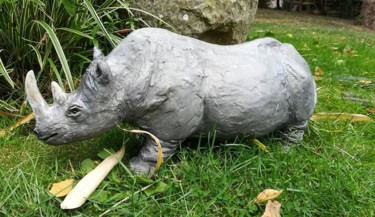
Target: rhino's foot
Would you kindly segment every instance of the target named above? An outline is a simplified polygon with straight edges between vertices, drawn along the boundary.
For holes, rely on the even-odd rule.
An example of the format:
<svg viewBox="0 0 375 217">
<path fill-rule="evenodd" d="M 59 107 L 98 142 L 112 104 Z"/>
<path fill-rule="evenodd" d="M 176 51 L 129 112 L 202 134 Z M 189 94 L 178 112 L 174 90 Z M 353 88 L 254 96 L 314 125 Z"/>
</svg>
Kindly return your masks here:
<svg viewBox="0 0 375 217">
<path fill-rule="evenodd" d="M 131 170 L 137 174 L 140 174 L 150 176 L 154 173 L 155 168 L 156 164 L 156 161 L 148 161 L 141 158 L 143 157 L 137 156 L 135 157 L 133 157 L 130 162 L 130 166 Z"/>
<path fill-rule="evenodd" d="M 299 123 L 298 124 L 287 127 L 285 130 L 281 131 L 281 135 L 283 144 L 283 148 L 286 150 L 288 150 L 293 146 L 294 146 L 303 140 L 304 132 L 304 131 L 307 127 L 308 123 L 308 121 L 303 121 Z"/>
<path fill-rule="evenodd" d="M 130 162 L 130 168 L 135 172 L 140 174 L 144 174 L 149 176 L 153 174 L 155 169 L 156 164 L 158 155 L 158 147 L 153 140 L 149 139 L 147 139 L 138 156 L 134 157 Z M 173 154 L 177 148 L 180 143 L 180 142 L 176 141 L 172 141 L 168 142 L 164 141 L 160 141 L 162 146 L 163 157 L 163 161 L 164 160 Z"/>
</svg>

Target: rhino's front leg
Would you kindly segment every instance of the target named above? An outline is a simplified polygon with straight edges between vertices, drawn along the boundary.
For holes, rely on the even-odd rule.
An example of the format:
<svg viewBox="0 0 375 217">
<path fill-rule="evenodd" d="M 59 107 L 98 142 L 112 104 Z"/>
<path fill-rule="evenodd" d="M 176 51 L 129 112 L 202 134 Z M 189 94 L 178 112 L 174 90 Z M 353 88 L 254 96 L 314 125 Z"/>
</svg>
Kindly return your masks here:
<svg viewBox="0 0 375 217">
<path fill-rule="evenodd" d="M 156 143 L 152 140 L 147 138 L 145 143 L 140 152 L 138 156 L 132 158 L 130 162 L 130 167 L 134 172 L 149 175 L 153 174 L 156 164 L 157 160 L 158 148 Z M 180 143 L 180 141 L 160 141 L 162 145 L 163 156 L 163 160 L 167 158 L 175 152 Z"/>
</svg>

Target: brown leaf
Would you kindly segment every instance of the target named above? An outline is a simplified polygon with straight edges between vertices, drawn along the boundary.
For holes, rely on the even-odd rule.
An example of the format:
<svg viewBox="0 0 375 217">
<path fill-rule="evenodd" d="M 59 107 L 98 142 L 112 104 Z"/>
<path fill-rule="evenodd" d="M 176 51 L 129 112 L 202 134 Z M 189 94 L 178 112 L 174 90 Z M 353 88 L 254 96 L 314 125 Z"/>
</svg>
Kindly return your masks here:
<svg viewBox="0 0 375 217">
<path fill-rule="evenodd" d="M 319 67 L 316 67 L 315 69 L 315 73 L 313 73 L 317 76 L 321 76 L 324 75 L 324 71 Z"/>
<path fill-rule="evenodd" d="M 366 109 L 367 112 L 371 114 L 375 114 L 375 107 L 373 108 Z"/>
<path fill-rule="evenodd" d="M 280 213 L 281 205 L 282 204 L 277 201 L 271 201 L 270 199 L 266 205 L 265 211 L 262 216 L 263 217 L 281 217 Z"/>
<path fill-rule="evenodd" d="M 49 192 L 57 197 L 63 197 L 67 195 L 72 189 L 72 187 L 74 180 L 72 179 L 68 179 L 57 183 L 53 183 L 53 184 Z"/>
<path fill-rule="evenodd" d="M 258 195 L 255 201 L 253 202 L 258 204 L 268 200 L 272 200 L 278 197 L 283 191 L 284 190 L 277 191 L 279 190 L 270 189 L 266 189 L 259 194 Z"/>
<path fill-rule="evenodd" d="M 34 114 L 32 113 L 19 120 L 14 124 L 4 129 L 0 130 L 0 137 L 6 136 L 5 135 L 6 133 L 11 131 L 19 126 L 24 124 L 27 123 L 34 118 Z"/>
<path fill-rule="evenodd" d="M 162 147 L 159 139 L 155 136 L 149 132 L 141 130 L 127 130 L 123 129 L 123 130 L 134 133 L 141 133 L 148 134 L 154 140 L 158 147 L 157 161 L 156 164 L 155 169 L 152 175 L 150 176 L 152 176 L 158 171 L 160 167 L 163 162 L 163 158 Z"/>
<path fill-rule="evenodd" d="M 0 111 L 0 116 L 4 116 L 10 118 L 17 118 L 22 117 L 22 116 L 10 113 L 6 112 Z"/>
<path fill-rule="evenodd" d="M 365 115 L 359 114 L 340 113 L 316 113 L 309 119 L 313 121 L 326 120 L 345 120 L 355 122 L 365 122 L 365 123 L 374 121 L 373 120 L 373 119 Z"/>
<path fill-rule="evenodd" d="M 121 35 L 124 35 L 132 31 L 131 29 L 121 29 L 114 32 L 117 33 Z"/>
</svg>

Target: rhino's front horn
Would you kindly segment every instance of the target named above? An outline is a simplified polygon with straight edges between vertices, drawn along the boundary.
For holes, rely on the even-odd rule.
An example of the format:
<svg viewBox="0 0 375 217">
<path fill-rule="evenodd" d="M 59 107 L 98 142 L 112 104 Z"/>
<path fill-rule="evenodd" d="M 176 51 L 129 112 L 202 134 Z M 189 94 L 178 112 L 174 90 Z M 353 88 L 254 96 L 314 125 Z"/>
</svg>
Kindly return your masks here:
<svg viewBox="0 0 375 217">
<path fill-rule="evenodd" d="M 53 81 L 51 84 L 52 93 L 54 102 L 59 104 L 63 104 L 66 100 L 67 99 L 67 95 L 57 83 Z"/>
<path fill-rule="evenodd" d="M 43 115 L 46 111 L 47 113 L 48 105 L 44 99 L 39 91 L 35 77 L 34 73 L 32 70 L 27 73 L 25 83 L 25 88 L 27 96 L 28 101 L 32 108 L 36 116 L 37 117 Z"/>
</svg>

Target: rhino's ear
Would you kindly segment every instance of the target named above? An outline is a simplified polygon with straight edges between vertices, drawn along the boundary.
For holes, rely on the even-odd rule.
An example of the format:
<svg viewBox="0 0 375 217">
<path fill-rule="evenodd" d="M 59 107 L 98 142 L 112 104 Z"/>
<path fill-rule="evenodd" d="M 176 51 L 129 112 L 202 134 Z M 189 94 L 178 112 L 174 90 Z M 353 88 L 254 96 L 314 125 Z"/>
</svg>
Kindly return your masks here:
<svg viewBox="0 0 375 217">
<path fill-rule="evenodd" d="M 94 47 L 93 52 L 93 57 L 94 61 L 96 59 L 100 59 L 104 57 L 104 55 L 101 50 L 97 47 Z"/>
<path fill-rule="evenodd" d="M 96 72 L 95 76 L 99 83 L 104 84 L 108 83 L 110 80 L 112 75 L 111 72 L 110 68 L 106 62 L 102 61 L 98 61 L 97 69 Z"/>
</svg>

